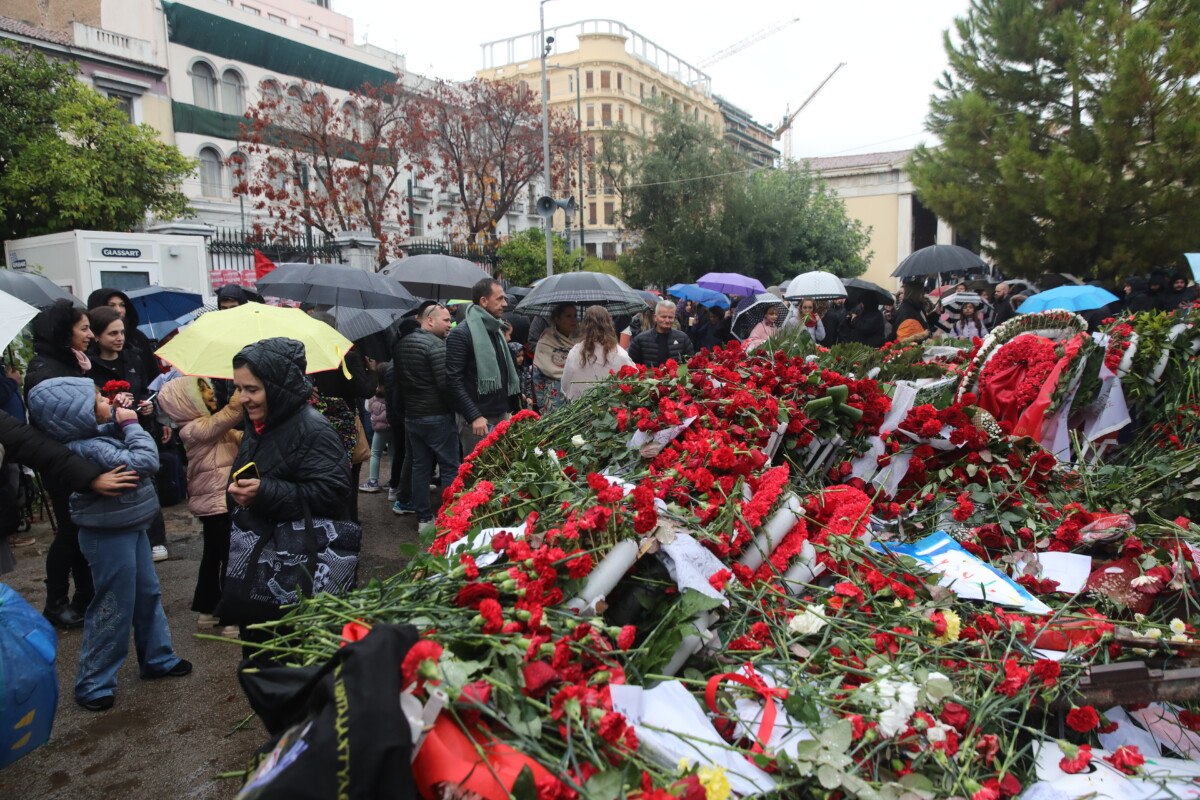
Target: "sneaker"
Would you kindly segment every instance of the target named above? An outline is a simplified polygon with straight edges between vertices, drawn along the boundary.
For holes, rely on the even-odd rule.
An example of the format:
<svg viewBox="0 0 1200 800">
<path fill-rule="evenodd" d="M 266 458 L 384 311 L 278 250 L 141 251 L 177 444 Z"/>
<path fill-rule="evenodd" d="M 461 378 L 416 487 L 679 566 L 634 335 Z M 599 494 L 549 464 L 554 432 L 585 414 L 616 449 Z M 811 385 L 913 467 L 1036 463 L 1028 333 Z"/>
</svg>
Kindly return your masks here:
<svg viewBox="0 0 1200 800">
<path fill-rule="evenodd" d="M 225 625 L 219 630 L 219 635 L 225 638 L 232 639 L 240 639 L 241 636 L 239 626 L 235 625 Z"/>
<path fill-rule="evenodd" d="M 389 488 L 388 493 L 388 502 L 395 502 L 398 498 L 398 493 L 396 489 Z"/>
<path fill-rule="evenodd" d="M 429 524 L 433 522 L 433 517 L 424 517 L 418 519 L 418 527 L 422 527 Z"/>
<path fill-rule="evenodd" d="M 206 632 L 210 632 L 210 629 L 219 624 L 219 620 L 215 615 L 203 613 L 200 613 L 198 617 L 197 625 L 200 630 Z"/>
<path fill-rule="evenodd" d="M 23 537 L 13 536 L 8 539 L 9 545 L 14 548 L 25 547 L 33 545 L 36 543 L 35 537 L 31 536 Z"/>
<path fill-rule="evenodd" d="M 169 677 L 181 677 L 189 674 L 193 671 L 193 666 L 191 662 L 181 658 L 173 667 L 166 671 L 157 674 L 142 676 L 148 680 L 154 680 Z"/>
<path fill-rule="evenodd" d="M 380 491 L 380 486 L 377 479 L 369 479 L 369 480 L 359 485 L 358 490 L 365 493 L 376 493 Z"/>
<path fill-rule="evenodd" d="M 157 545 L 152 547 L 152 557 L 154 562 L 159 562 L 167 560 L 169 557 L 168 551 L 165 545 Z"/>
<path fill-rule="evenodd" d="M 392 505 L 392 512 L 396 515 L 400 516 L 405 515 L 412 515 L 416 513 L 415 508 L 410 505 L 398 500 Z"/>
<path fill-rule="evenodd" d="M 114 698 L 111 694 L 98 697 L 91 700 L 83 701 L 77 700 L 77 704 L 87 710 L 95 712 L 105 711 L 111 709 L 114 704 Z"/>
</svg>

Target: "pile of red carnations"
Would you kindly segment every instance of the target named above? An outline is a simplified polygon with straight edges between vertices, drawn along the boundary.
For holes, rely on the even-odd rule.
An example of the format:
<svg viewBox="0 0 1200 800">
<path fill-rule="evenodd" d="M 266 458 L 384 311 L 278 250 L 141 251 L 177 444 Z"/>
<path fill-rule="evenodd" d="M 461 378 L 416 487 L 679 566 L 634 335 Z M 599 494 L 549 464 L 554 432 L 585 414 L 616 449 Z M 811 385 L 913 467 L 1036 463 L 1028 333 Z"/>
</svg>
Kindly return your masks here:
<svg viewBox="0 0 1200 800">
<path fill-rule="evenodd" d="M 747 355 L 736 345 L 656 370 L 629 369 L 544 419 L 525 411 L 497 427 L 469 457 L 405 572 L 339 598 L 309 598 L 273 628 L 272 653 L 298 665 L 317 662 L 376 623 L 412 623 L 423 637 L 400 666 L 407 692 L 438 714 L 433 733 L 418 728 L 414 775 L 426 797 L 722 798 L 763 794 L 799 798 L 1008 798 L 1028 791 L 1139 796 L 1200 791 L 1187 764 L 1200 754 L 1198 709 L 1160 701 L 1139 707 L 1094 703 L 1089 672 L 1096 665 L 1143 659 L 1164 670 L 1195 649 L 1200 530 L 1184 513 L 1198 485 L 1179 463 L 1200 453 L 1200 427 L 1194 424 L 1200 373 L 1187 336 L 1173 336 L 1159 405 L 1125 408 L 1127 419 L 1110 432 L 1096 429 L 1124 376 L 1106 365 L 1126 350 L 1140 318 L 1122 320 L 1084 348 L 1075 317 L 1030 315 L 957 359 L 917 359 L 909 349 L 875 357 L 852 350 L 813 353 L 802 337 Z M 1046 422 L 1067 426 L 1069 447 L 1046 435 L 1013 435 L 1027 407 L 1046 402 Z M 439 737 L 436 760 L 421 743 L 449 724 L 466 734 L 456 751 Z M 1105 410 L 1077 395 L 1083 383 L 1106 396 Z M 1107 362 L 1090 383 L 1084 378 L 1090 358 Z M 886 383 L 864 377 L 889 365 Z M 1171 447 L 1153 447 L 1168 425 Z"/>
</svg>

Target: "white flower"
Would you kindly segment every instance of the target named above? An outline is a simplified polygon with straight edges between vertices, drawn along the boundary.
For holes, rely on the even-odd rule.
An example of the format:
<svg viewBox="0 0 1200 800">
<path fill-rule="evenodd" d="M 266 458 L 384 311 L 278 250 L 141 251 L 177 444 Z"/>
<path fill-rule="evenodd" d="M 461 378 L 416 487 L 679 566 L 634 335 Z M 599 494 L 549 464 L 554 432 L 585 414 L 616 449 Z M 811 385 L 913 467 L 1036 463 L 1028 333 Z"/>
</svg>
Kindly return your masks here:
<svg viewBox="0 0 1200 800">
<path fill-rule="evenodd" d="M 1152 628 L 1145 632 L 1146 638 L 1157 639 L 1162 636 L 1162 631 L 1156 628 Z"/>
<path fill-rule="evenodd" d="M 809 605 L 804 612 L 793 616 L 788 626 L 791 631 L 802 636 L 816 634 L 828 624 L 826 620 L 825 607 L 818 605 Z"/>
<path fill-rule="evenodd" d="M 1182 633 L 1178 633 L 1171 636 L 1169 640 L 1170 642 L 1185 643 L 1191 641 L 1187 635 Z"/>
<path fill-rule="evenodd" d="M 571 443 L 575 446 L 580 447 L 584 445 L 585 441 L 582 436 L 577 434 L 571 438 Z"/>
<path fill-rule="evenodd" d="M 884 736 L 891 737 L 904 730 L 916 708 L 920 693 L 919 687 L 914 683 L 906 681 L 900 682 L 884 679 L 873 681 L 869 686 L 885 706 L 879 718 L 879 730 Z"/>
<path fill-rule="evenodd" d="M 535 456 L 540 457 L 544 454 L 544 451 L 539 447 L 535 446 L 534 448 L 534 452 Z"/>
<path fill-rule="evenodd" d="M 1186 633 L 1186 625 L 1180 618 L 1173 618 L 1169 624 L 1169 627 L 1173 634 L 1178 635 L 1182 635 Z"/>
<path fill-rule="evenodd" d="M 1131 581 L 1131 586 L 1135 588 L 1139 588 L 1147 586 L 1153 586 L 1157 584 L 1158 580 L 1155 576 L 1143 575 L 1135 578 Z"/>
</svg>

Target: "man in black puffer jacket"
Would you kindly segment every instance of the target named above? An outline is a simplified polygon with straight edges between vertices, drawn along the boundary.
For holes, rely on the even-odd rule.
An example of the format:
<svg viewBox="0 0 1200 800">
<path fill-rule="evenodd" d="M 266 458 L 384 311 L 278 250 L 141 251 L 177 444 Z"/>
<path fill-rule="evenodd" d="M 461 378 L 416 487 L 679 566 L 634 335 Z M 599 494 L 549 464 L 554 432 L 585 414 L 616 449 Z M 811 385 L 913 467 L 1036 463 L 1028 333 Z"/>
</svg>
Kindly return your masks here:
<svg viewBox="0 0 1200 800">
<path fill-rule="evenodd" d="M 652 368 L 658 367 L 672 359 L 679 363 L 683 363 L 694 354 L 694 346 L 687 334 L 673 328 L 676 308 L 674 303 L 667 301 L 659 301 L 655 308 L 655 330 L 644 331 L 635 336 L 630 344 L 629 355 L 634 362 Z"/>
<path fill-rule="evenodd" d="M 432 521 L 433 509 L 430 499 L 430 488 L 434 459 L 438 462 L 443 492 L 453 481 L 460 467 L 459 444 L 445 372 L 445 339 L 451 328 L 451 315 L 444 306 L 434 305 L 425 309 L 419 316 L 421 327 L 400 341 L 397 356 L 400 380 L 405 389 L 405 426 L 412 458 L 411 481 L 411 504 L 418 517 L 419 525 Z"/>
<path fill-rule="evenodd" d="M 234 359 L 234 383 L 240 393 L 248 423 L 230 475 L 253 461 L 256 468 L 241 475 L 237 485 L 230 485 L 231 510 L 236 514 L 246 509 L 259 521 L 270 525 L 304 518 L 303 498 L 313 516 L 348 520 L 347 497 L 351 488 L 350 465 L 344 444 L 332 425 L 309 402 L 313 387 L 306 373 L 305 345 L 295 340 L 280 337 L 261 340 L 242 349 Z M 250 477 L 256 471 L 258 478 Z"/>
</svg>

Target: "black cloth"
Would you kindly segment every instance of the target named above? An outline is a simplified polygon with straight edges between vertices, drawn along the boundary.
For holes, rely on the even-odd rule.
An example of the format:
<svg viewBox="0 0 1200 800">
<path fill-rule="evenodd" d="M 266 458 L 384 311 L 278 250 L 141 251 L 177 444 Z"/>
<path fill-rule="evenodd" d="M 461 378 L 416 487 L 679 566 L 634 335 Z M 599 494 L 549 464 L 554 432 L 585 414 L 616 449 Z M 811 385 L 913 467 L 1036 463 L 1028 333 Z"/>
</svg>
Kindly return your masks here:
<svg viewBox="0 0 1200 800">
<path fill-rule="evenodd" d="M 230 531 L 231 519 L 229 513 L 198 517 L 202 525 L 203 547 L 191 609 L 196 613 L 213 614 L 217 608 L 221 597 L 221 589 L 229 553 Z"/>
<path fill-rule="evenodd" d="M 509 311 L 502 314 L 502 319 L 510 323 L 512 327 L 511 337 L 511 341 L 519 343 L 524 346 L 528 343 L 531 326 L 531 319 L 525 315 Z"/>
<path fill-rule="evenodd" d="M 827 348 L 845 340 L 842 330 L 845 318 L 845 307 L 831 303 L 827 312 L 821 319 L 825 332 L 825 337 L 822 343 Z"/>
<path fill-rule="evenodd" d="M 877 307 L 873 308 L 864 306 L 860 312 L 843 322 L 841 329 L 841 341 L 858 343 L 877 348 L 881 347 L 887 340 L 885 320 L 882 312 Z"/>
<path fill-rule="evenodd" d="M 501 381 L 501 389 L 481 397 L 478 391 L 478 379 L 472 335 L 468 324 L 461 324 L 450 331 L 446 344 L 446 378 L 452 405 L 455 411 L 470 423 L 480 417 L 499 417 L 518 410 L 520 397 L 519 388 L 510 396 L 509 377 L 506 365 L 508 356 L 501 348 L 508 348 L 502 337 L 492 337 L 493 351 L 497 360 Z"/>
<path fill-rule="evenodd" d="M 231 474 L 251 462 L 255 463 L 261 482 L 258 494 L 251 506 L 252 513 L 263 522 L 274 523 L 300 519 L 304 516 L 302 499 L 306 499 L 313 517 L 348 519 L 347 498 L 351 488 L 351 470 L 346 450 L 341 438 L 326 418 L 309 403 L 311 384 L 305 374 L 306 362 L 302 343 L 287 338 L 271 338 L 246 346 L 237 356 L 263 384 L 267 402 L 267 414 L 261 434 L 248 419 Z M 234 504 L 231 498 L 227 501 L 232 511 Z"/>
<path fill-rule="evenodd" d="M 353 349 L 346 354 L 345 361 L 346 370 L 350 373 L 350 378 L 346 377 L 341 368 L 314 373 L 310 378 L 323 398 L 337 397 L 342 399 L 353 408 L 359 408 L 361 404 L 359 401 L 374 396 L 377 378 L 367 367 L 364 358 Z"/>
<path fill-rule="evenodd" d="M 64 445 L 52 439 L 31 426 L 25 424 L 0 410 L 0 443 L 4 446 L 6 463 L 19 463 L 47 476 L 54 476 L 55 481 L 70 492 L 87 490 L 91 482 L 105 471 L 101 466 L 76 455 Z"/>
<path fill-rule="evenodd" d="M 691 329 L 691 336 L 694 347 L 697 351 L 707 348 L 712 349 L 720 346 L 724 344 L 720 337 L 719 328 L 713 325 L 710 318 L 704 318 Z"/>
<path fill-rule="evenodd" d="M 1147 280 L 1140 276 L 1132 276 L 1126 280 L 1125 285 L 1130 287 L 1132 291 L 1125 297 L 1124 308 L 1126 312 L 1134 313 L 1157 310 L 1155 298 L 1150 295 Z"/>
<path fill-rule="evenodd" d="M 147 387 L 150 379 L 144 371 L 144 362 L 136 349 L 127 345 L 123 350 L 118 352 L 117 358 L 109 361 L 103 360 L 97 350 L 92 348 L 88 353 L 92 368 L 85 374 L 101 389 L 110 381 L 124 381 L 130 384 L 129 391 L 137 402 L 147 398 Z"/>
<path fill-rule="evenodd" d="M 404 417 L 416 418 L 440 415 L 454 414 L 446 378 L 446 342 L 435 335 L 423 329 L 419 329 L 403 339 L 398 346 L 396 363 L 399 369 L 398 379 L 405 395 Z"/>
<path fill-rule="evenodd" d="M 993 313 L 991 327 L 993 329 L 1003 323 L 1015 316 L 1015 312 L 1012 307 L 1010 299 L 1006 296 L 1002 298 L 996 299 L 993 305 Z"/>
<path fill-rule="evenodd" d="M 691 339 L 681 331 L 672 329 L 663 335 L 656 330 L 644 331 L 632 339 L 628 352 L 630 357 L 635 363 L 657 368 L 672 358 L 680 364 L 695 353 Z"/>
<path fill-rule="evenodd" d="M 899 330 L 902 324 L 906 321 L 913 319 L 917 321 L 928 330 L 932 331 L 932 327 L 923 306 L 905 299 L 896 307 L 893 322 L 895 330 Z"/>
<path fill-rule="evenodd" d="M 124 319 L 127 349 L 133 348 L 142 372 L 147 383 L 159 374 L 159 363 L 153 353 L 155 348 L 150 340 L 138 327 L 140 320 L 136 309 L 128 296 L 120 290 L 102 288 L 92 292 L 89 296 L 87 305 L 89 310 L 107 305 L 109 299 L 114 296 L 119 296 L 125 304 L 126 310 Z"/>
<path fill-rule="evenodd" d="M 365 638 L 338 649 L 323 666 L 297 667 L 268 666 L 246 661 L 239 670 L 239 679 L 250 705 L 273 738 L 258 751 L 257 762 L 272 775 L 260 781 L 252 793 L 257 800 L 323 800 L 336 797 L 348 800 L 415 800 L 418 796 L 411 769 L 412 736 L 407 722 L 396 700 L 403 686 L 399 666 L 418 639 L 414 626 L 376 624 Z M 276 748 L 286 753 L 281 759 L 269 758 Z M 252 768 L 246 780 L 258 777 Z"/>
<path fill-rule="evenodd" d="M 33 340 L 34 356 L 29 363 L 24 380 L 24 389 L 26 400 L 30 389 L 48 379 L 63 377 L 83 377 L 84 373 L 70 347 L 72 332 L 77 312 L 76 307 L 67 299 L 59 299 L 55 304 L 39 313 L 30 324 Z"/>
</svg>

